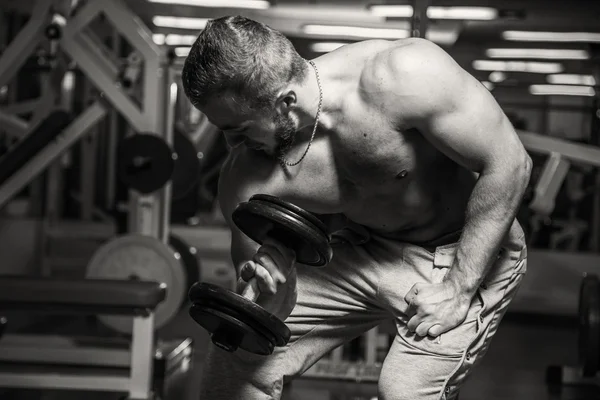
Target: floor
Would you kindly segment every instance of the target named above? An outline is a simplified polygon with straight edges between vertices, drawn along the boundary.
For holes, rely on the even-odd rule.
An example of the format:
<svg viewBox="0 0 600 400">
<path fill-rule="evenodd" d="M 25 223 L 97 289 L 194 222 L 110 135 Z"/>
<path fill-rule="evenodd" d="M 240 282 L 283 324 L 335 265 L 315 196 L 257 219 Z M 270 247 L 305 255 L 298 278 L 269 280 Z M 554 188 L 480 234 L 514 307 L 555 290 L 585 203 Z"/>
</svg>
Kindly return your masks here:
<svg viewBox="0 0 600 400">
<path fill-rule="evenodd" d="M 461 392 L 460 400 L 587 400 L 600 399 L 600 390 L 590 387 L 550 387 L 545 382 L 546 367 L 550 365 L 576 365 L 577 346 L 576 321 L 539 319 L 514 315 L 508 315 L 500 329 L 486 358 L 473 374 Z M 372 385 L 299 379 L 286 389 L 284 400 L 373 400 L 376 395 L 376 386 Z M 202 362 L 209 342 L 206 333 L 192 322 L 184 308 L 171 324 L 161 330 L 160 335 L 165 338 L 192 337 L 195 343 L 195 362 L 189 374 L 185 388 L 181 388 L 185 395 L 177 396 L 177 400 L 199 400 L 197 376 L 201 373 L 203 367 Z M 93 393 L 18 391 L 0 392 L 0 400 L 37 400 L 80 399 L 85 395 L 86 400 L 117 400 L 117 396 Z"/>
</svg>

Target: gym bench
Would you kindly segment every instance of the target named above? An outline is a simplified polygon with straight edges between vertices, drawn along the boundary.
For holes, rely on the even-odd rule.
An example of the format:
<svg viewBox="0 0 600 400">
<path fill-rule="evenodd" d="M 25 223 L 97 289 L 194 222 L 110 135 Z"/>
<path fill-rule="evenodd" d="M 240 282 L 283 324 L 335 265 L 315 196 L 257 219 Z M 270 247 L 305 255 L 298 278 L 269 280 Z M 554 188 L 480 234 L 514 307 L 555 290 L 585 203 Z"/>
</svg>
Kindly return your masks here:
<svg viewBox="0 0 600 400">
<path fill-rule="evenodd" d="M 173 373 L 176 368 L 188 370 L 191 360 L 191 349 L 192 341 L 188 339 L 156 344 L 154 330 L 154 313 L 157 306 L 166 298 L 166 287 L 156 282 L 84 279 L 60 279 L 2 276 L 0 280 L 0 312 L 30 311 L 54 314 L 82 315 L 99 314 L 129 316 L 133 317 L 133 330 L 131 340 L 121 341 L 97 337 L 89 338 L 76 338 L 42 335 L 7 334 L 1 327 L 7 324 L 6 318 L 0 325 L 0 387 L 36 389 L 82 390 L 128 393 L 126 399 L 137 400 L 146 400 L 159 398 L 165 388 L 165 381 L 160 377 Z"/>
</svg>

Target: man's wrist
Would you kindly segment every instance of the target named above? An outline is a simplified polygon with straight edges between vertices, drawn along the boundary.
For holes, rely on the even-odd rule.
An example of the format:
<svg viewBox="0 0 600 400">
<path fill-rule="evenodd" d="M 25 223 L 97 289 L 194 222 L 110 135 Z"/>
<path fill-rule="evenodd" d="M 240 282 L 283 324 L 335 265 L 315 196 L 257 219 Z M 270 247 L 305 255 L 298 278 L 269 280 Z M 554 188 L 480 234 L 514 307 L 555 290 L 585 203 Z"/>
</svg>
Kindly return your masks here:
<svg viewBox="0 0 600 400">
<path fill-rule="evenodd" d="M 479 287 L 479 283 L 475 282 L 470 282 L 464 279 L 453 279 L 453 277 L 447 277 L 443 283 L 450 286 L 453 290 L 456 296 L 470 301 L 475 295 Z"/>
</svg>

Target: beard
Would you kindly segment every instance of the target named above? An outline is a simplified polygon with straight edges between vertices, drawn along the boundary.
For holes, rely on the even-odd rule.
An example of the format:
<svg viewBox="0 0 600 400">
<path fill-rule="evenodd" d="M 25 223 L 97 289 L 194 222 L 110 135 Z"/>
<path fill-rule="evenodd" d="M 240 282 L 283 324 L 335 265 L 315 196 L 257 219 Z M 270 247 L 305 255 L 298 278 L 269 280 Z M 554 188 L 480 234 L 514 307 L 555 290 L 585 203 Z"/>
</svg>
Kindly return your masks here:
<svg viewBox="0 0 600 400">
<path fill-rule="evenodd" d="M 275 117 L 275 131 L 276 149 L 276 153 L 279 158 L 282 158 L 293 146 L 296 132 L 296 128 L 293 120 L 288 116 L 277 115 Z"/>
</svg>

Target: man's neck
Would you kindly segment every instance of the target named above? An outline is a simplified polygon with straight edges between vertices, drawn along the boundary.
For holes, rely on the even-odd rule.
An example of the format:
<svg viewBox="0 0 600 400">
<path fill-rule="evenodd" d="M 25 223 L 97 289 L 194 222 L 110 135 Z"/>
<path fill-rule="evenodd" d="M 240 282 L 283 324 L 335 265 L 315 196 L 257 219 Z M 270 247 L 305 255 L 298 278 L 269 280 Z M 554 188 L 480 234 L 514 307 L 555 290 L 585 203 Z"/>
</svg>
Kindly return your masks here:
<svg viewBox="0 0 600 400">
<path fill-rule="evenodd" d="M 319 103 L 322 95 L 322 100 L 321 109 L 319 115 L 319 126 L 327 130 L 331 130 L 336 124 L 336 120 L 342 105 L 341 100 L 334 89 L 341 84 L 328 76 L 326 66 L 319 59 L 314 60 L 319 76 L 318 81 L 315 69 L 308 63 L 308 73 L 304 81 L 301 86 L 300 92 L 298 97 L 299 101 L 298 108 L 299 109 L 300 125 L 299 133 L 307 132 L 311 133 L 315 123 L 319 109 Z"/>
</svg>

